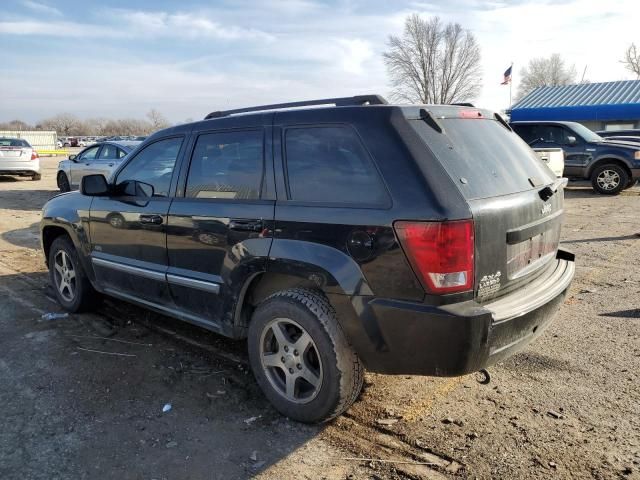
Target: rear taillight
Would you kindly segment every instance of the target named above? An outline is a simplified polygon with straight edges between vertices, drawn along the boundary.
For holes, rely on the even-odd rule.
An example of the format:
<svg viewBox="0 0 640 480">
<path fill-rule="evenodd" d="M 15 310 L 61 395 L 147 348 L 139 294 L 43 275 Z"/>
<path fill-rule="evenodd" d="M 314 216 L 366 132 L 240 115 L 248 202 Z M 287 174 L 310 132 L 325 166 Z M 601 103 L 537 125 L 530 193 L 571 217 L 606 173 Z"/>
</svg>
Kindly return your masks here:
<svg viewBox="0 0 640 480">
<path fill-rule="evenodd" d="M 426 291 L 435 294 L 441 294 L 467 291 L 473 289 L 474 275 L 474 227 L 473 220 L 463 220 L 461 221 L 429 222 L 415 222 L 399 221 L 394 224 L 395 231 L 406 255 Z"/>
<path fill-rule="evenodd" d="M 38 154 L 34 149 L 33 151 L 32 149 L 31 160 L 35 160 L 39 158 Z"/>
</svg>

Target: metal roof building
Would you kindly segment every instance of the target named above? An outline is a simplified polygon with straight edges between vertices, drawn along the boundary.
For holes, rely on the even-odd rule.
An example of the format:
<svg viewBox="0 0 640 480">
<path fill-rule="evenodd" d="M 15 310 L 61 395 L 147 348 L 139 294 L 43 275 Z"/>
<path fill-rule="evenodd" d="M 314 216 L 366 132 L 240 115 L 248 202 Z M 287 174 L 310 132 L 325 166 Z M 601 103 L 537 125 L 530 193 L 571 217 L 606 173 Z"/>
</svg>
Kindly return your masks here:
<svg viewBox="0 0 640 480">
<path fill-rule="evenodd" d="M 534 90 L 513 106 L 511 110 L 511 121 L 534 120 L 553 120 L 576 121 L 581 123 L 594 130 L 606 129 L 613 130 L 624 128 L 640 128 L 640 80 L 621 81 L 548 87 L 540 87 Z"/>
</svg>

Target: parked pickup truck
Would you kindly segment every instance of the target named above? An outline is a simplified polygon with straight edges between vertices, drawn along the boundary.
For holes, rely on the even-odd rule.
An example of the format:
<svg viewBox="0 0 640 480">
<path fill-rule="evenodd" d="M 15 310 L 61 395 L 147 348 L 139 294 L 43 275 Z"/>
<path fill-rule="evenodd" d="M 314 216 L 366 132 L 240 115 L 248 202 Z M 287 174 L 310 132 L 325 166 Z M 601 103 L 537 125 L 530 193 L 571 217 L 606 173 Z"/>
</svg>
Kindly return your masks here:
<svg viewBox="0 0 640 480">
<path fill-rule="evenodd" d="M 589 179 L 595 191 L 602 194 L 614 195 L 619 193 L 626 188 L 632 187 L 640 177 L 640 145 L 633 143 L 607 141 L 581 124 L 574 122 L 550 121 L 524 121 L 511 123 L 511 127 L 533 148 L 562 148 L 565 155 L 565 163 L 564 176 L 571 178 Z"/>
<path fill-rule="evenodd" d="M 556 177 L 562 177 L 564 169 L 564 151 L 560 148 L 535 148 L 534 150 L 540 159 L 549 167 Z"/>
</svg>

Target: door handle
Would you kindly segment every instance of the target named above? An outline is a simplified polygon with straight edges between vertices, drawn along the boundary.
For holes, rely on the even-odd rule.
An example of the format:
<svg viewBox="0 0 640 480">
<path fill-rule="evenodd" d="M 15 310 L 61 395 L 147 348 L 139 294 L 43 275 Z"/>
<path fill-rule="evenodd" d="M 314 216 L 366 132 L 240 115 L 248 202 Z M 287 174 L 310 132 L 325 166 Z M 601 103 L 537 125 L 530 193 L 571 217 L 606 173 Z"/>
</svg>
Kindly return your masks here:
<svg viewBox="0 0 640 480">
<path fill-rule="evenodd" d="M 109 167 L 113 167 L 114 165 L 114 163 L 109 163 L 108 165 Z"/>
<path fill-rule="evenodd" d="M 140 218 L 139 219 L 140 223 L 144 224 L 159 225 L 163 223 L 163 219 L 162 216 L 158 215 L 147 215 L 143 214 L 138 217 Z"/>
<path fill-rule="evenodd" d="M 231 230 L 242 231 L 259 232 L 263 230 L 264 226 L 262 220 L 254 219 L 256 220 L 240 219 L 232 219 L 229 221 L 228 228 Z"/>
</svg>

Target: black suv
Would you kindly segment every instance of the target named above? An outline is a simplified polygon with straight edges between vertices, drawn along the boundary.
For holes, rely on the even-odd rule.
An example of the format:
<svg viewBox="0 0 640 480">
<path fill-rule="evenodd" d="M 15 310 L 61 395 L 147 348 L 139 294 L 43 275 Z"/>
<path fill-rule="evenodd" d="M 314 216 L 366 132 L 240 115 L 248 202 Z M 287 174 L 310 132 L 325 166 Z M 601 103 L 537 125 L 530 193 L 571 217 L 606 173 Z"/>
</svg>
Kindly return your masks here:
<svg viewBox="0 0 640 480">
<path fill-rule="evenodd" d="M 640 177 L 640 144 L 630 142 L 608 141 L 579 123 L 573 122 L 549 121 L 524 121 L 511 123 L 512 128 L 533 148 L 552 147 L 563 148 L 565 155 L 564 175 L 569 178 L 590 179 L 593 188 L 597 193 L 613 195 L 620 193 L 624 189 L 632 187 Z"/>
<path fill-rule="evenodd" d="M 160 131 L 142 143 L 107 181 L 102 175 L 84 176 L 80 191 L 58 195 L 43 206 L 41 241 L 59 303 L 71 312 L 92 307 L 97 294 L 107 294 L 195 324 L 233 338 L 247 338 L 250 363 L 259 384 L 278 411 L 298 421 L 320 422 L 341 414 L 357 397 L 362 385 L 364 368 L 381 373 L 457 376 L 480 370 L 521 348 L 544 330 L 560 306 L 574 275 L 573 255 L 559 249 L 564 186 L 498 115 L 482 109 L 451 106 L 390 106 L 378 95 L 274 105 L 209 114 L 205 120 Z"/>
</svg>

